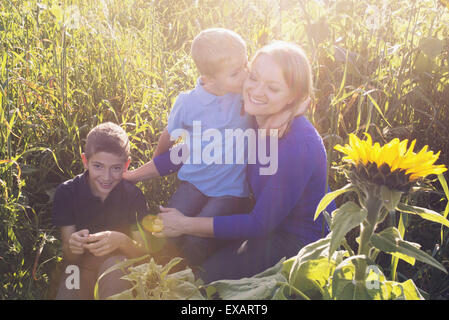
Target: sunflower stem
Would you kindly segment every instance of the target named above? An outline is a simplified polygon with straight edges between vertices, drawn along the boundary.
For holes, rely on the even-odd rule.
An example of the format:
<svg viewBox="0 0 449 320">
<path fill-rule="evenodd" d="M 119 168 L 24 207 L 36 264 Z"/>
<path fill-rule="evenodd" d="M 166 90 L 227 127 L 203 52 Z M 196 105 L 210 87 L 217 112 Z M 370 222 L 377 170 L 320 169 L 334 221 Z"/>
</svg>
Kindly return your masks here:
<svg viewBox="0 0 449 320">
<path fill-rule="evenodd" d="M 358 251 L 358 255 L 364 255 L 367 259 L 371 248 L 370 241 L 371 237 L 374 232 L 375 228 L 377 224 L 380 210 L 382 206 L 382 201 L 373 194 L 369 194 L 366 200 L 365 205 L 368 212 L 367 217 L 361 225 L 360 230 L 360 241 Z M 362 259 L 357 263 L 355 272 L 356 288 L 357 291 L 362 290 L 362 286 L 364 286 L 364 282 L 366 275 L 366 270 L 367 264 L 366 259 Z"/>
</svg>

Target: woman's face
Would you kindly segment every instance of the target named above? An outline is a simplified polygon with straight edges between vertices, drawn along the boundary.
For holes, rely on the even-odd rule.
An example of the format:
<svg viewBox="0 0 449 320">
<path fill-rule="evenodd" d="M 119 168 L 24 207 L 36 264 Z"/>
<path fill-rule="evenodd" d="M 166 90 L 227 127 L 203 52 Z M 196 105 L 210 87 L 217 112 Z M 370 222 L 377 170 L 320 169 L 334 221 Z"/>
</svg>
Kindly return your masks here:
<svg viewBox="0 0 449 320">
<path fill-rule="evenodd" d="M 250 68 L 249 76 L 245 81 L 243 87 L 243 94 L 245 111 L 251 115 L 260 116 L 266 116 L 278 113 L 281 110 L 288 104 L 292 102 L 291 93 L 290 89 L 286 83 L 281 69 L 272 57 L 266 54 L 260 54 L 252 64 Z"/>
</svg>

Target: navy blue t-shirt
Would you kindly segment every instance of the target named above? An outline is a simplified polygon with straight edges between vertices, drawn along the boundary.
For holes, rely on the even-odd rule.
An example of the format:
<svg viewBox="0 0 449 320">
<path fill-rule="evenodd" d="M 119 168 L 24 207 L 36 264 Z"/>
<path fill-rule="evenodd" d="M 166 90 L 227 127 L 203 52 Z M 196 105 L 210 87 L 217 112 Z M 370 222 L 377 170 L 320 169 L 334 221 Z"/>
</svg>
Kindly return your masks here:
<svg viewBox="0 0 449 320">
<path fill-rule="evenodd" d="M 131 183 L 125 180 L 121 180 L 117 186 L 112 190 L 103 203 L 100 198 L 93 195 L 88 184 L 88 170 L 80 175 L 59 185 L 55 194 L 53 208 L 52 223 L 56 226 L 66 226 L 75 225 L 77 231 L 84 229 L 88 229 L 90 234 L 105 231 L 117 231 L 125 234 L 130 235 L 130 227 L 141 221 L 144 216 L 148 214 L 148 209 L 146 200 L 140 189 Z"/>
</svg>

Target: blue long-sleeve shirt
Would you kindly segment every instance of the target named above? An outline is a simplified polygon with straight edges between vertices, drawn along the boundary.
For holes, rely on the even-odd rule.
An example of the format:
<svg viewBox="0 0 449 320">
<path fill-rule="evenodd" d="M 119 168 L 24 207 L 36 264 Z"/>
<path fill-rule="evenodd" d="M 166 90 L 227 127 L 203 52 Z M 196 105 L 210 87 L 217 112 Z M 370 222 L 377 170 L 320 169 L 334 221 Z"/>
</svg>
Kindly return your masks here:
<svg viewBox="0 0 449 320">
<path fill-rule="evenodd" d="M 257 159 L 256 164 L 247 164 L 247 178 L 253 192 L 256 202 L 252 212 L 234 215 L 213 217 L 214 234 L 216 238 L 224 239 L 253 238 L 261 237 L 273 231 L 291 233 L 304 245 L 317 240 L 323 236 L 323 225 L 322 216 L 313 222 L 314 213 L 319 202 L 325 194 L 327 167 L 326 152 L 321 137 L 305 116 L 294 119 L 288 133 L 278 141 L 278 164 L 277 171 L 272 175 L 260 175 L 260 168 L 263 167 Z M 162 176 L 176 170 L 175 166 L 171 165 L 166 154 L 154 159 L 156 167 Z M 334 202 L 328 208 L 328 212 L 335 209 Z M 265 150 L 270 150 L 268 145 Z M 267 144 L 271 140 L 267 139 Z"/>
</svg>

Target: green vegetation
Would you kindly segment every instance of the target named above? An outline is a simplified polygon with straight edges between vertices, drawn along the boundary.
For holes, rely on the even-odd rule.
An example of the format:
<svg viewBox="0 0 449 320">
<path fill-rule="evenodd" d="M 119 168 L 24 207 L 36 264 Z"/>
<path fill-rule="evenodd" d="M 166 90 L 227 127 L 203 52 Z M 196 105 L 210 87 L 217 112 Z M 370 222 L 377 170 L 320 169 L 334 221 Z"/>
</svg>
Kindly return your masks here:
<svg viewBox="0 0 449 320">
<path fill-rule="evenodd" d="M 217 26 L 233 29 L 247 41 L 250 56 L 258 48 L 274 39 L 293 41 L 302 45 L 312 61 L 316 88 L 315 104 L 308 115 L 321 134 L 328 150 L 329 168 L 341 163 L 341 156 L 333 149 L 334 145 L 346 143 L 351 132 L 359 136 L 368 131 L 375 141 L 386 142 L 395 137 L 417 141 L 416 150 L 427 144 L 434 151 L 442 150 L 439 163 L 449 164 L 449 5 L 447 1 L 429 0 L 385 0 L 381 1 L 331 0 L 298 1 L 294 0 L 109 0 L 96 1 L 0 0 L 0 297 L 4 299 L 43 299 L 52 296 L 52 279 L 57 273 L 57 263 L 61 258 L 57 230 L 50 224 L 52 196 L 58 184 L 82 172 L 80 155 L 85 137 L 90 128 L 103 121 L 112 121 L 119 124 L 130 134 L 134 167 L 150 159 L 160 133 L 164 127 L 174 99 L 180 92 L 194 87 L 197 74 L 189 55 L 190 41 L 201 29 Z M 422 249 L 445 266 L 449 266 L 449 235 L 439 224 L 397 213 L 390 215 L 394 225 L 407 225 L 404 238 L 422 245 Z M 449 277 L 439 270 L 418 262 L 412 267 L 399 261 L 396 276 L 401 283 L 410 279 L 432 299 L 449 297 Z M 447 186 L 444 179 L 436 179 L 403 197 L 403 203 L 428 208 L 447 215 Z M 175 177 L 140 183 L 153 212 L 167 200 L 174 188 Z M 346 184 L 345 176 L 330 168 L 329 184 L 335 191 Z M 387 277 L 396 267 L 390 267 L 390 256 L 381 264 Z M 347 236 L 349 246 L 358 246 L 349 232 Z M 351 200 L 351 194 L 344 194 L 339 201 Z"/>
</svg>

